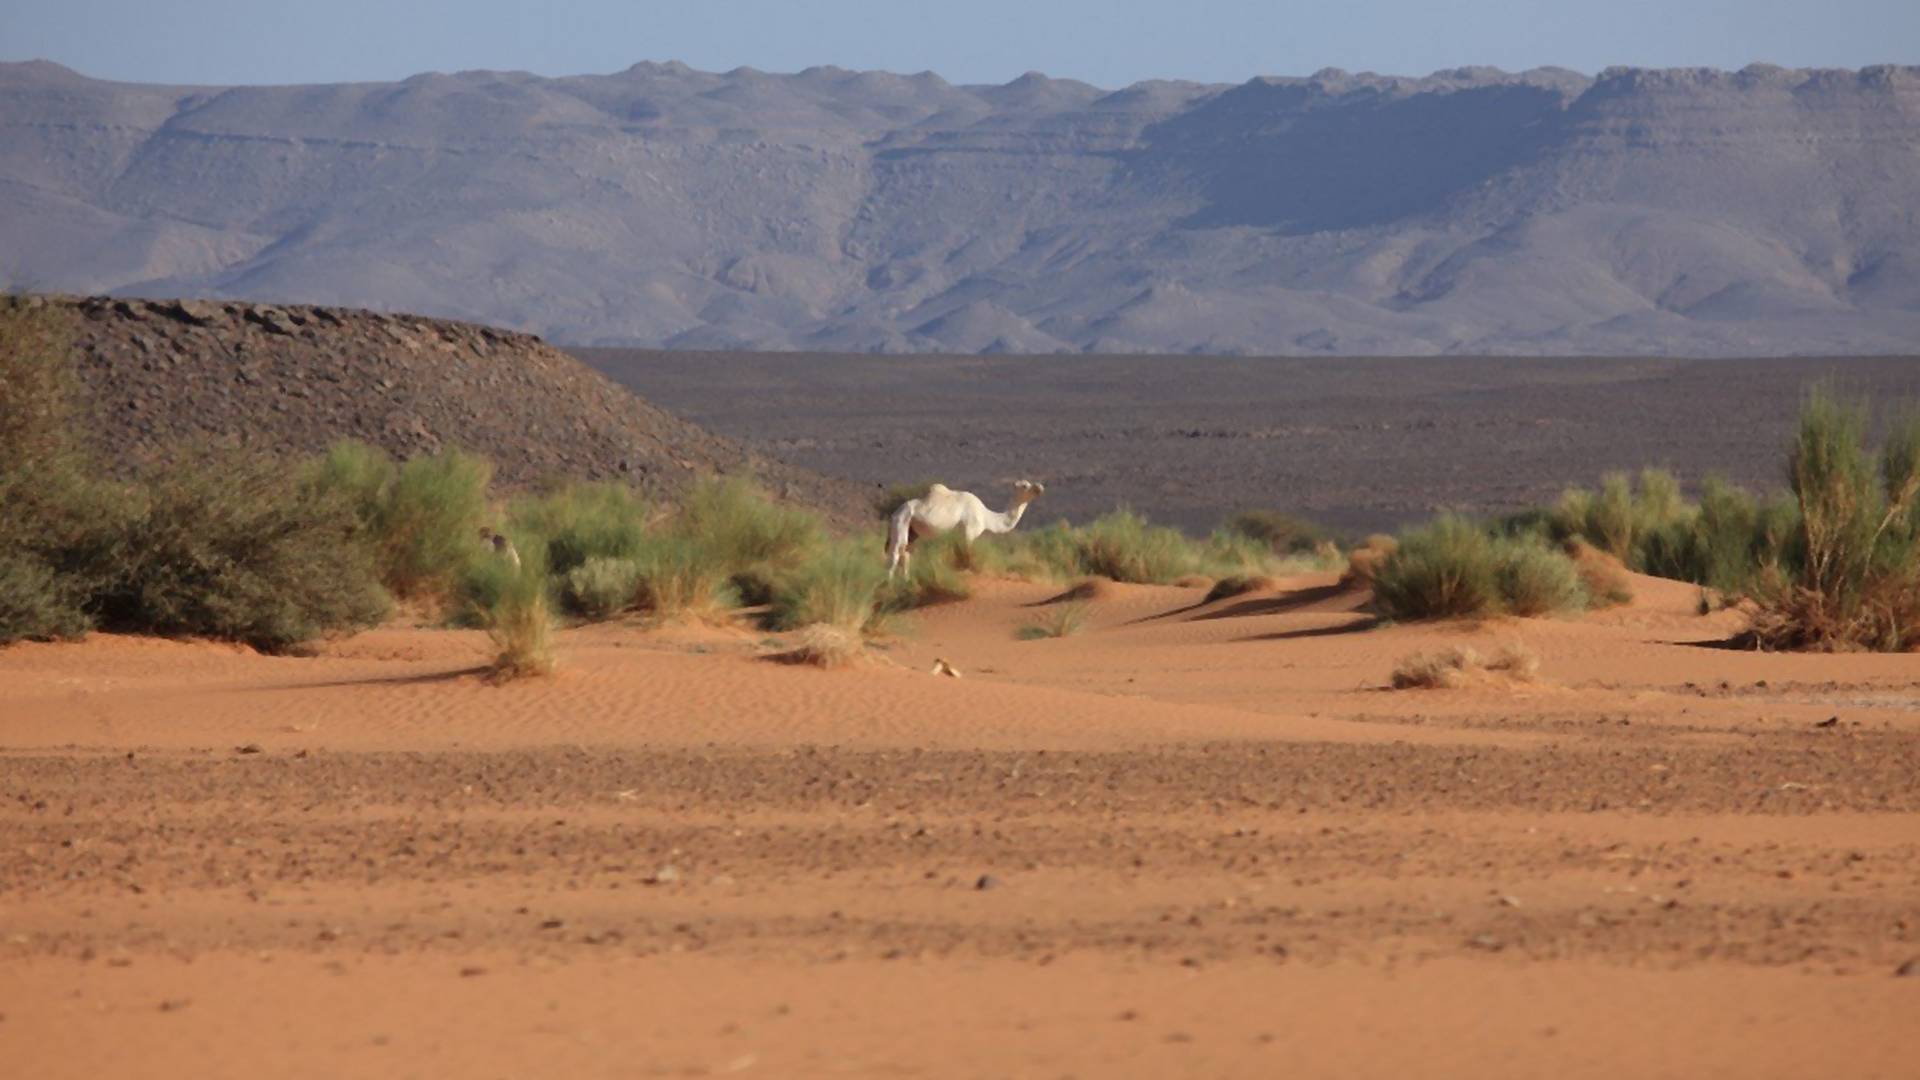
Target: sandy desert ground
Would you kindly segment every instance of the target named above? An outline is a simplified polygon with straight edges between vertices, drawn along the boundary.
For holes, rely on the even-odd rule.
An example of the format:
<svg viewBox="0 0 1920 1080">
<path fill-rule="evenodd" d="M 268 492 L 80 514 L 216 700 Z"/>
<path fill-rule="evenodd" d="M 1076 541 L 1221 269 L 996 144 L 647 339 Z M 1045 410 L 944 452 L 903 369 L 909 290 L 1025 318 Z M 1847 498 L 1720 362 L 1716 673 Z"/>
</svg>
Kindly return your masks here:
<svg viewBox="0 0 1920 1080">
<path fill-rule="evenodd" d="M 1112 587 L 1074 638 L 1015 640 L 1055 589 L 983 580 L 971 600 L 931 609 L 869 668 L 832 672 L 768 662 L 775 644 L 754 630 L 609 624 L 565 632 L 560 675 L 497 687 L 482 681 L 483 636 L 394 627 L 328 644 L 313 657 L 267 658 L 233 647 L 109 636 L 0 652 L 0 1062 L 16 1077 L 493 1076 L 1914 1076 L 1920 976 L 1920 665 L 1913 656 L 1781 656 L 1701 647 L 1735 627 L 1737 613 L 1696 614 L 1693 588 L 1641 578 L 1633 605 L 1579 619 L 1376 627 L 1331 575 L 1304 575 L 1272 591 L 1202 605 L 1198 589 Z M 1460 643 L 1490 652 L 1517 641 L 1541 659 L 1537 679 L 1448 690 L 1387 690 L 1397 659 Z M 938 656 L 964 677 L 929 675 Z"/>
</svg>

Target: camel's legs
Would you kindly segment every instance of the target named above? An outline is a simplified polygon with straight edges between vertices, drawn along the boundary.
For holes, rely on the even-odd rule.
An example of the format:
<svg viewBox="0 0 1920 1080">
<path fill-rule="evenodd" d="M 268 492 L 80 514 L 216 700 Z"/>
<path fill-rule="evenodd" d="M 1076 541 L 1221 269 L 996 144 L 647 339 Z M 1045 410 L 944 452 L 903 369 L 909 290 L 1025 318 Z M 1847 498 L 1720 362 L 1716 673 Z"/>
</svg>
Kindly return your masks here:
<svg viewBox="0 0 1920 1080">
<path fill-rule="evenodd" d="M 894 515 L 890 522 L 888 546 L 888 580 L 892 580 L 897 573 L 907 569 L 913 532 L 911 506 L 903 505 Z"/>
</svg>

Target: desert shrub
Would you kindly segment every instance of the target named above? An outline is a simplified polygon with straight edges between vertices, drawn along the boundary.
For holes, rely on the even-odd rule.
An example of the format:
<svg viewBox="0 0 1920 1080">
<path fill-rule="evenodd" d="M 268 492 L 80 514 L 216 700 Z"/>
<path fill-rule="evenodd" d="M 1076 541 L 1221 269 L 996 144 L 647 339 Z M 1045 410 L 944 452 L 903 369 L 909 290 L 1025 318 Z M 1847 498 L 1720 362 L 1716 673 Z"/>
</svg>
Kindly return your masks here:
<svg viewBox="0 0 1920 1080">
<path fill-rule="evenodd" d="M 1625 473 L 1610 473 L 1603 477 L 1601 487 L 1590 508 L 1586 536 L 1600 549 L 1626 562 L 1631 563 L 1636 516 L 1630 483 Z"/>
<path fill-rule="evenodd" d="M 1196 547 L 1190 562 L 1190 572 L 1198 572 L 1213 577 L 1256 575 L 1275 568 L 1280 559 L 1267 541 L 1223 529 L 1216 531 Z M 1289 561 L 1302 565 L 1312 558 L 1314 549 L 1310 547 L 1289 554 Z"/>
<path fill-rule="evenodd" d="M 755 485 L 737 478 L 710 478 L 693 484 L 662 531 L 701 547 L 726 570 L 734 591 L 744 603 L 769 603 L 777 580 L 823 547 L 828 537 L 817 517 L 810 512 L 777 504 Z"/>
<path fill-rule="evenodd" d="M 519 499 L 509 506 L 508 519 L 511 533 L 535 535 L 543 539 L 548 554 L 550 575 L 565 576 L 595 559 L 635 561 L 640 555 L 648 540 L 649 509 L 641 494 L 622 484 L 602 482 L 570 484 L 535 497 Z"/>
<path fill-rule="evenodd" d="M 1103 576 L 1118 582 L 1144 584 L 1167 584 L 1195 570 L 1197 562 L 1190 541 L 1176 529 L 1153 525 L 1145 518 L 1124 507 L 1099 518 L 1075 533 L 1077 574 Z"/>
<path fill-rule="evenodd" d="M 1033 640 L 1064 637 L 1077 634 L 1084 630 L 1091 617 L 1090 606 L 1084 602 L 1070 602 L 1055 606 L 1045 613 L 1036 616 L 1015 630 L 1015 636 L 1021 640 Z"/>
<path fill-rule="evenodd" d="M 1684 501 L 1678 479 L 1668 470 L 1648 468 L 1640 472 L 1632 499 L 1633 530 L 1636 536 L 1646 535 L 1690 522 L 1695 510 Z"/>
<path fill-rule="evenodd" d="M 1381 568 L 1398 548 L 1398 539 L 1386 534 L 1372 534 L 1349 553 L 1347 570 L 1342 581 L 1371 588 Z"/>
<path fill-rule="evenodd" d="M 1322 544 L 1334 539 L 1329 530 L 1318 524 L 1296 516 L 1270 510 L 1248 510 L 1235 515 L 1224 523 L 1223 531 L 1265 544 L 1272 553 L 1282 555 L 1299 555 L 1311 553 Z"/>
<path fill-rule="evenodd" d="M 1038 582 L 1054 583 L 1072 580 L 1081 575 L 1077 532 L 1064 522 L 1057 521 L 1047 526 L 995 537 L 991 543 L 975 544 L 968 554 L 974 571 Z"/>
<path fill-rule="evenodd" d="M 722 559 L 719 552 L 702 544 L 698 539 L 679 535 L 664 535 L 653 538 L 635 561 L 638 572 L 638 600 L 641 606 L 653 615 L 666 618 L 723 619 L 730 610 L 739 605 L 739 597 L 731 583 L 732 567 Z"/>
<path fill-rule="evenodd" d="M 1398 662 L 1391 676 L 1391 685 L 1396 689 L 1446 689 L 1467 686 L 1491 673 L 1503 675 L 1514 681 L 1530 681 L 1538 672 L 1538 658 L 1523 646 L 1515 643 L 1506 646 L 1490 661 L 1469 647 L 1456 647 L 1432 653 L 1413 654 Z"/>
<path fill-rule="evenodd" d="M 344 501 L 370 536 L 391 495 L 399 469 L 398 464 L 381 449 L 360 441 L 348 439 L 334 442 L 322 454 L 306 463 L 301 471 L 303 482 Z"/>
<path fill-rule="evenodd" d="M 1500 558 L 1492 539 L 1482 527 L 1462 517 L 1448 513 L 1400 538 L 1397 549 L 1380 564 L 1373 582 L 1376 606 L 1394 618 L 1423 618 L 1482 615 L 1498 611 L 1500 607 Z"/>
<path fill-rule="evenodd" d="M 855 636 L 877 628 L 876 618 L 885 581 L 885 568 L 865 544 L 833 544 L 814 555 L 788 575 L 776 587 L 771 606 L 771 621 L 776 629 L 793 630 L 822 623 Z"/>
<path fill-rule="evenodd" d="M 1759 605 L 1750 632 L 1758 645 L 1771 648 L 1904 650 L 1920 645 L 1920 560 L 1916 560 L 1916 516 L 1920 514 L 1920 415 L 1906 413 L 1895 422 L 1875 462 L 1867 447 L 1868 409 L 1840 402 L 1824 389 L 1816 389 L 1803 405 L 1798 430 L 1788 453 L 1788 477 L 1798 513 L 1797 524 L 1780 543 L 1781 559 L 1758 572 L 1751 591 Z"/>
<path fill-rule="evenodd" d="M 70 581 L 55 573 L 47 563 L 28 553 L 0 549 L 0 646 L 24 639 L 51 640 L 83 636 L 93 623 L 82 605 L 85 597 Z"/>
<path fill-rule="evenodd" d="M 1532 538 L 1495 540 L 1496 575 L 1501 606 L 1510 614 L 1529 617 L 1580 611 L 1587 607 L 1587 595 L 1575 563 L 1561 551 L 1547 546 L 1545 542 Z"/>
<path fill-rule="evenodd" d="M 375 529 L 386 583 L 398 596 L 427 595 L 451 590 L 462 567 L 482 553 L 474 541 L 478 529 L 485 521 L 492 468 L 489 462 L 457 450 L 447 450 L 409 459 L 398 468 L 389 493 L 376 519 Z"/>
<path fill-rule="evenodd" d="M 285 482 L 283 467 L 269 459 L 204 452 L 189 455 L 165 470 L 150 470 L 135 487 L 125 540 L 115 546 L 113 569 L 86 604 L 103 626 L 124 630 L 237 640 L 267 651 L 281 650 L 334 629 L 372 625 L 385 616 L 387 604 L 370 551 L 355 540 L 357 522 L 348 501 L 333 493 Z"/>
<path fill-rule="evenodd" d="M 796 635 L 794 645 L 790 650 L 775 655 L 773 659 L 788 663 L 831 669 L 848 667 L 865 661 L 869 656 L 865 640 L 860 634 L 827 624 L 811 624 L 800 629 Z"/>
<path fill-rule="evenodd" d="M 129 502 L 123 485 L 100 479 L 76 424 L 81 386 L 72 365 L 69 318 L 43 303 L 20 297 L 0 297 L 0 645 L 23 639 L 48 640 L 81 636 L 93 626 L 91 603 L 116 573 L 118 549 L 128 538 Z"/>
<path fill-rule="evenodd" d="M 782 567 L 796 565 L 823 545 L 826 535 L 815 514 L 777 504 L 751 483 L 735 478 L 711 478 L 696 482 L 687 492 L 675 513 L 672 529 L 713 549 L 721 560 L 735 566 L 766 564 Z"/>
<path fill-rule="evenodd" d="M 497 651 L 491 670 L 496 682 L 550 674 L 556 666 L 552 640 L 554 624 L 545 550 L 535 543 L 521 553 L 521 564 L 517 567 L 496 559 L 498 587 L 483 610 L 483 623 Z"/>
<path fill-rule="evenodd" d="M 631 607 L 638 601 L 642 579 L 642 568 L 635 559 L 594 556 L 563 574 L 562 596 L 565 608 L 588 619 L 606 619 Z"/>
<path fill-rule="evenodd" d="M 356 519 L 356 530 L 373 553 L 383 582 L 394 594 L 404 597 L 446 597 L 456 593 L 482 551 L 474 540 L 485 519 L 492 466 L 482 459 L 453 449 L 413 458 L 397 465 L 378 448 L 350 441 L 336 444 L 303 472 L 307 486 L 350 507 Z"/>
</svg>

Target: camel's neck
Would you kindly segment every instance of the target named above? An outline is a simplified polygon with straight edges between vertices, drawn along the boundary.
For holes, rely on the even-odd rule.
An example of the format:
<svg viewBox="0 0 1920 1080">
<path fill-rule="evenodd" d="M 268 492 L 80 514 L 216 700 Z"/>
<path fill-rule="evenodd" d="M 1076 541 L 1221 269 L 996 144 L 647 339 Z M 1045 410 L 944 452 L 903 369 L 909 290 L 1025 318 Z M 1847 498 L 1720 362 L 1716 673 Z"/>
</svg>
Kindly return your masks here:
<svg viewBox="0 0 1920 1080">
<path fill-rule="evenodd" d="M 1003 533 L 1012 531 L 1024 514 L 1028 501 L 1020 501 L 1013 504 L 1009 509 L 1002 513 L 992 514 L 987 524 L 990 532 Z"/>
</svg>

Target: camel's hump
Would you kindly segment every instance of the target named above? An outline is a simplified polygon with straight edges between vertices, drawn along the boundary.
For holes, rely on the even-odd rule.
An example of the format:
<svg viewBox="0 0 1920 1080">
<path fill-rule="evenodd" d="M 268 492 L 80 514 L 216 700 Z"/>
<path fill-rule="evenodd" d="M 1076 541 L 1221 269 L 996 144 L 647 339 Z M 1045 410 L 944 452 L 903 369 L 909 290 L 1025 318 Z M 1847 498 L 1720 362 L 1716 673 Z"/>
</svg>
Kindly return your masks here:
<svg viewBox="0 0 1920 1080">
<path fill-rule="evenodd" d="M 930 495 L 940 495 L 951 494 L 952 490 L 945 485 L 940 483 L 931 483 L 926 491 Z"/>
</svg>

